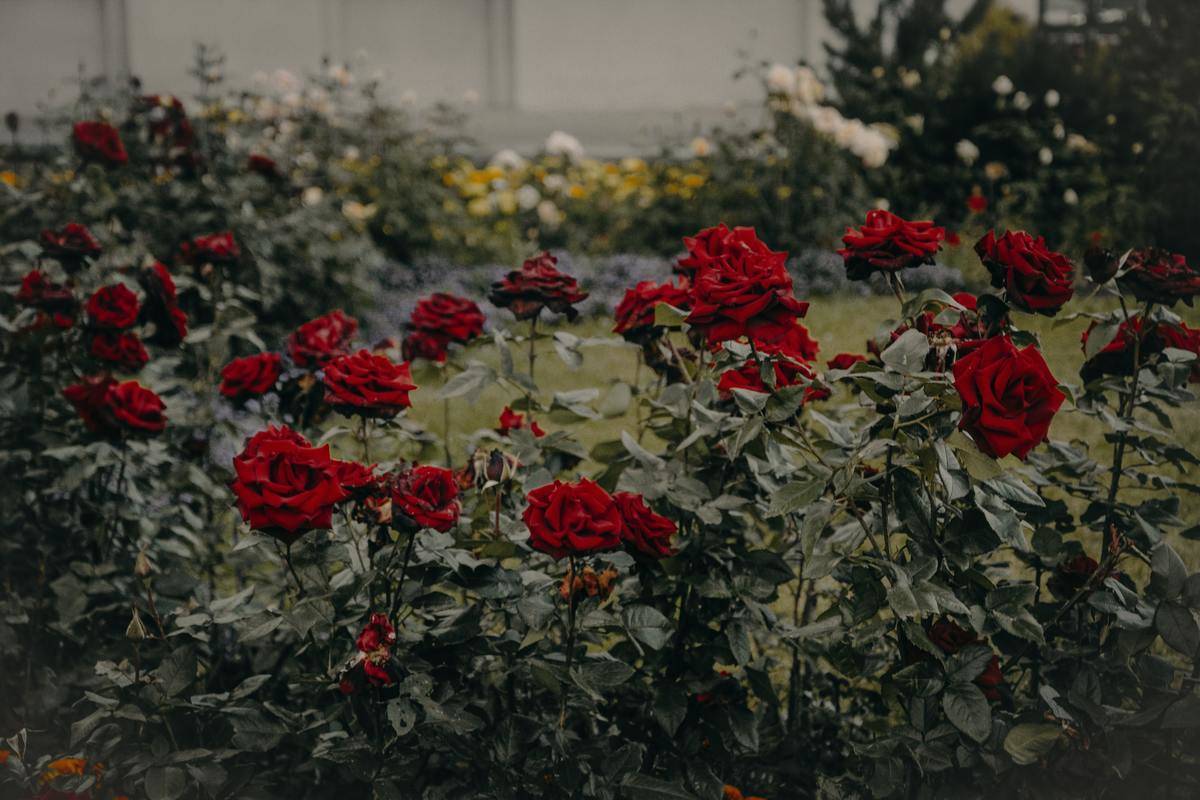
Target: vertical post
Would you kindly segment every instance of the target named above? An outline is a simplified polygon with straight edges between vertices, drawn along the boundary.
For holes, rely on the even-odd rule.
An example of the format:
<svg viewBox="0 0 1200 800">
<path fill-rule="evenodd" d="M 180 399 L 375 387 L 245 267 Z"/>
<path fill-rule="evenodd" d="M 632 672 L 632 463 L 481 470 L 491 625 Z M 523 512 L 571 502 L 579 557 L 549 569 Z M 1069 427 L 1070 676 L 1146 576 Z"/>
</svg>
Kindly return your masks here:
<svg viewBox="0 0 1200 800">
<path fill-rule="evenodd" d="M 490 109 L 512 109 L 515 104 L 514 18 L 514 0 L 486 0 L 486 28 L 487 34 L 486 49 L 487 71 L 485 76 L 486 104 Z"/>
</svg>

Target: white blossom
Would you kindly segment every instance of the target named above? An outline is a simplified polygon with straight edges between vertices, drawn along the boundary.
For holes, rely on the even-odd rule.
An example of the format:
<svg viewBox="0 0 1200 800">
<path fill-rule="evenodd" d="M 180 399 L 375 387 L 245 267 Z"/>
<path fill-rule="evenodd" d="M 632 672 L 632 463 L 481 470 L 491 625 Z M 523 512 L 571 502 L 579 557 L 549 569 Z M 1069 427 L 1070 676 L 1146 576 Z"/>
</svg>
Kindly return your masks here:
<svg viewBox="0 0 1200 800">
<path fill-rule="evenodd" d="M 547 153 L 566 157 L 573 161 L 580 161 L 584 156 L 584 148 L 577 138 L 565 132 L 557 130 L 548 135 L 543 147 Z"/>
<path fill-rule="evenodd" d="M 1013 97 L 1013 104 L 1016 109 L 1023 111 L 1027 110 L 1032 106 L 1032 101 L 1026 93 L 1022 91 L 1018 91 Z"/>
<path fill-rule="evenodd" d="M 1050 148 L 1046 147 L 1041 147 L 1038 153 L 1039 162 L 1043 165 L 1047 166 L 1051 164 L 1053 160 L 1053 154 Z"/>
<path fill-rule="evenodd" d="M 527 160 L 514 150 L 505 148 L 495 153 L 490 160 L 489 164 L 499 168 L 511 171 L 522 169 L 527 165 Z"/>
<path fill-rule="evenodd" d="M 1063 198 L 1064 202 L 1071 206 L 1077 205 L 1079 201 L 1079 197 L 1076 191 L 1071 188 L 1069 188 L 1064 191 Z"/>
<path fill-rule="evenodd" d="M 992 84 L 992 88 L 995 93 L 1002 96 L 1012 93 L 1014 89 L 1014 85 L 1011 79 L 1005 75 L 1001 75 L 996 78 Z"/>
<path fill-rule="evenodd" d="M 517 203 L 521 209 L 527 211 L 538 206 L 541 201 L 541 195 L 533 185 L 525 184 L 516 190 L 515 195 Z"/>
<path fill-rule="evenodd" d="M 959 159 L 969 166 L 973 164 L 979 158 L 980 154 L 979 148 L 972 142 L 966 139 L 962 139 L 955 145 L 955 153 Z"/>
<path fill-rule="evenodd" d="M 1045 92 L 1044 99 L 1045 105 L 1049 108 L 1054 108 L 1058 106 L 1061 99 L 1059 92 L 1054 89 L 1050 89 Z"/>
<path fill-rule="evenodd" d="M 698 136 L 693 139 L 690 144 L 690 151 L 695 157 L 702 158 L 706 157 L 711 154 L 712 148 L 711 142 L 706 138 L 702 136 Z"/>
</svg>

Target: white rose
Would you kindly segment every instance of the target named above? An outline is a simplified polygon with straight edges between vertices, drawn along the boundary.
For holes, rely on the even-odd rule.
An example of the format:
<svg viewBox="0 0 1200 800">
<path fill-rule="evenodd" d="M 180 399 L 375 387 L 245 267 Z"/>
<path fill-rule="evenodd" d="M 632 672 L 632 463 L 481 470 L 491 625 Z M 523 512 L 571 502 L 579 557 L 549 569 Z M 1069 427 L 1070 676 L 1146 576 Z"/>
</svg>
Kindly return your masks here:
<svg viewBox="0 0 1200 800">
<path fill-rule="evenodd" d="M 1013 97 L 1013 105 L 1019 110 L 1024 111 L 1030 108 L 1032 104 L 1032 101 L 1026 93 L 1022 91 L 1018 91 Z"/>
<path fill-rule="evenodd" d="M 794 94 L 796 87 L 796 73 L 785 64 L 775 63 L 766 71 L 766 82 L 769 92 L 788 95 Z"/>
<path fill-rule="evenodd" d="M 1038 157 L 1041 164 L 1047 166 L 1051 164 L 1053 160 L 1053 154 L 1049 147 L 1043 147 L 1039 149 Z"/>
<path fill-rule="evenodd" d="M 972 142 L 966 139 L 962 139 L 955 145 L 955 153 L 959 159 L 969 166 L 973 164 L 979 158 L 980 154 L 979 148 Z"/>
<path fill-rule="evenodd" d="M 691 153 L 696 157 L 703 158 L 711 154 L 712 148 L 711 142 L 706 138 L 702 136 L 698 136 L 691 141 L 690 146 Z"/>
<path fill-rule="evenodd" d="M 794 79 L 794 96 L 803 103 L 809 105 L 819 102 L 824 96 L 824 87 L 811 68 L 804 66 L 796 67 Z"/>
<path fill-rule="evenodd" d="M 1071 206 L 1077 205 L 1079 201 L 1079 197 L 1076 191 L 1071 188 L 1069 188 L 1064 191 L 1063 198 L 1064 202 Z"/>
<path fill-rule="evenodd" d="M 1008 76 L 1004 75 L 1000 75 L 993 81 L 992 88 L 994 92 L 1002 96 L 1010 94 L 1014 89 L 1014 84 Z"/>
<path fill-rule="evenodd" d="M 511 149 L 502 149 L 493 155 L 489 163 L 494 166 L 511 171 L 522 169 L 527 165 L 527 161 L 515 151 Z"/>
<path fill-rule="evenodd" d="M 536 207 L 541 201 L 541 195 L 534 186 L 527 184 L 516 190 L 515 195 L 518 204 L 521 209 L 527 211 Z"/>
<path fill-rule="evenodd" d="M 1054 108 L 1059 105 L 1061 98 L 1059 92 L 1053 89 L 1050 89 L 1045 92 L 1044 99 L 1045 105 L 1050 108 Z"/>
<path fill-rule="evenodd" d="M 562 214 L 556 205 L 552 201 L 544 200 L 537 205 L 537 214 L 540 222 L 548 227 L 557 227 L 562 221 Z"/>
<path fill-rule="evenodd" d="M 564 156 L 573 161 L 582 160 L 585 152 L 583 146 L 577 138 L 565 132 L 555 130 L 548 136 L 544 144 L 545 151 L 550 154 Z"/>
<path fill-rule="evenodd" d="M 309 207 L 318 205 L 323 200 L 323 190 L 319 187 L 315 186 L 311 186 L 304 189 L 302 196 L 302 202 L 304 206 Z"/>
</svg>

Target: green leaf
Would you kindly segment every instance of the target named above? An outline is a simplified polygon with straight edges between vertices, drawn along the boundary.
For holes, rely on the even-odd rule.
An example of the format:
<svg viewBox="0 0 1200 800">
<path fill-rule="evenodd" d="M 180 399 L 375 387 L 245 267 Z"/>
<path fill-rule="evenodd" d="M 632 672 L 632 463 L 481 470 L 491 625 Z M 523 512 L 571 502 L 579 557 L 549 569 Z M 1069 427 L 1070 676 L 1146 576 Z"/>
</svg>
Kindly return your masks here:
<svg viewBox="0 0 1200 800">
<path fill-rule="evenodd" d="M 1151 591 L 1161 597 L 1174 600 L 1182 591 L 1187 578 L 1187 570 L 1181 558 L 1173 548 L 1165 542 L 1161 542 L 1151 551 L 1151 565 L 1152 573 L 1150 585 Z"/>
<path fill-rule="evenodd" d="M 393 700 L 388 704 L 386 714 L 388 720 L 397 736 L 402 737 L 408 734 L 415 727 L 417 716 L 416 709 L 408 700 L 401 698 Z"/>
<path fill-rule="evenodd" d="M 914 329 L 909 329 L 881 353 L 881 358 L 886 365 L 903 373 L 912 373 L 919 372 L 924 369 L 925 359 L 930 349 L 930 344 L 926 335 Z"/>
<path fill-rule="evenodd" d="M 1120 321 L 1107 321 L 1096 324 L 1088 333 L 1084 348 L 1085 359 L 1091 359 L 1113 341 L 1119 332 Z"/>
<path fill-rule="evenodd" d="M 623 662 L 612 660 L 586 662 L 573 671 L 573 677 L 578 685 L 586 690 L 599 692 L 601 690 L 618 686 L 628 680 L 636 672 L 633 668 Z"/>
<path fill-rule="evenodd" d="M 158 688 L 167 697 L 172 697 L 178 695 L 188 688 L 196 677 L 197 661 L 195 651 L 190 647 L 185 646 L 175 650 L 165 659 L 155 672 Z"/>
<path fill-rule="evenodd" d="M 486 387 L 496 381 L 496 374 L 493 369 L 479 362 L 472 362 L 466 369 L 446 382 L 438 393 L 439 399 L 447 399 L 469 394 L 476 395 Z"/>
<path fill-rule="evenodd" d="M 681 328 L 689 312 L 677 308 L 666 303 L 659 302 L 654 308 L 654 325 L 666 328 Z"/>
<path fill-rule="evenodd" d="M 726 627 L 725 635 L 731 651 L 738 665 L 744 665 L 752 661 L 752 648 L 749 628 L 745 620 L 739 618 L 731 621 Z"/>
<path fill-rule="evenodd" d="M 184 796 L 187 789 L 186 775 L 182 769 L 175 767 L 151 767 L 146 773 L 144 785 L 148 800 L 173 800 Z"/>
<path fill-rule="evenodd" d="M 676 783 L 670 783 L 641 774 L 635 774 L 627 778 L 621 785 L 624 795 L 632 800 L 698 800 L 695 796 Z"/>
<path fill-rule="evenodd" d="M 1200 629 L 1193 614 L 1189 609 L 1169 601 L 1165 601 L 1157 607 L 1154 620 L 1155 628 L 1166 644 L 1188 657 L 1194 657 L 1200 644 Z"/>
<path fill-rule="evenodd" d="M 824 492 L 826 485 L 824 480 L 813 479 L 788 483 L 773 494 L 766 516 L 770 518 L 796 512 L 808 506 L 821 497 Z"/>
<path fill-rule="evenodd" d="M 654 650 L 660 649 L 670 640 L 673 630 L 672 622 L 655 608 L 647 605 L 633 605 L 625 609 L 622 615 L 624 625 L 630 636 Z"/>
<path fill-rule="evenodd" d="M 1004 742 L 1004 749 L 1018 765 L 1028 765 L 1035 764 L 1050 752 L 1063 736 L 1062 730 L 1058 725 L 1039 723 L 1021 723 L 1012 728 L 1007 735 Z"/>
<path fill-rule="evenodd" d="M 962 732 L 980 744 L 987 739 L 991 729 L 991 710 L 987 699 L 979 688 L 971 683 L 959 683 L 950 685 L 943 694 L 943 709 L 951 723 Z"/>
<path fill-rule="evenodd" d="M 688 701 L 686 693 L 680 686 L 672 684 L 660 686 L 654 700 L 654 713 L 655 717 L 664 730 L 669 736 L 674 737 L 679 727 L 686 717 L 688 708 Z"/>
</svg>

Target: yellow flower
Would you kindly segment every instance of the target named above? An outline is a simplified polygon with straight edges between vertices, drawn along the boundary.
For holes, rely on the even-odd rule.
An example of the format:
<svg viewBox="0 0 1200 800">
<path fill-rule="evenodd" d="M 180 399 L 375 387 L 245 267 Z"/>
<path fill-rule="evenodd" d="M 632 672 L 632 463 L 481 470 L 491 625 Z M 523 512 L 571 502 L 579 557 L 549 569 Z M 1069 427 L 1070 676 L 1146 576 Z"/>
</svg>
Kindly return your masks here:
<svg viewBox="0 0 1200 800">
<path fill-rule="evenodd" d="M 23 184 L 22 178 L 12 171 L 4 171 L 0 173 L 0 182 L 15 188 L 20 188 Z"/>
<path fill-rule="evenodd" d="M 467 211 L 471 216 L 480 217 L 488 216 L 491 212 L 491 201 L 489 197 L 484 196 L 473 199 L 467 204 Z"/>
<path fill-rule="evenodd" d="M 515 193 L 511 191 L 503 191 L 495 194 L 495 203 L 497 208 L 504 214 L 510 215 L 516 213 L 518 204 L 516 198 Z"/>
<path fill-rule="evenodd" d="M 442 174 L 442 181 L 444 186 L 449 187 L 455 186 L 459 179 L 456 174 L 452 172 L 446 172 Z"/>
<path fill-rule="evenodd" d="M 792 195 L 793 191 L 790 186 L 781 185 L 776 188 L 776 195 L 779 199 L 784 200 L 788 199 Z"/>
<path fill-rule="evenodd" d="M 568 190 L 568 196 L 574 199 L 582 199 L 587 196 L 587 192 L 583 186 L 576 184 L 572 184 Z"/>
<path fill-rule="evenodd" d="M 698 188 L 704 185 L 706 181 L 705 177 L 694 173 L 691 173 L 684 176 L 682 181 L 684 186 L 690 188 Z"/>
</svg>

